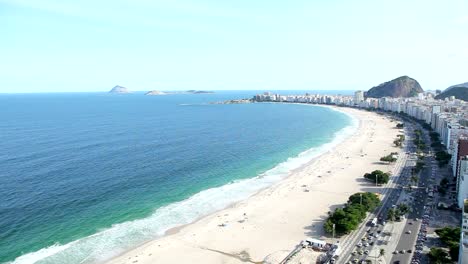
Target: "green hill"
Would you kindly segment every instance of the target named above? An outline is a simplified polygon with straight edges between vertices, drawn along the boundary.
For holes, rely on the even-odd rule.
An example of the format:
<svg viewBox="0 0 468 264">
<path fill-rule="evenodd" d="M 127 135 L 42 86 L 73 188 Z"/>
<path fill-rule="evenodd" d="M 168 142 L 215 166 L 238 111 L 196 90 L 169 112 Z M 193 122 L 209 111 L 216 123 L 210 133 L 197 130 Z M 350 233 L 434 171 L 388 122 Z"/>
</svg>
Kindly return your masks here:
<svg viewBox="0 0 468 264">
<path fill-rule="evenodd" d="M 448 88 L 440 94 L 435 97 L 436 99 L 440 99 L 442 100 L 448 97 L 453 96 L 457 99 L 463 100 L 468 102 L 468 83 L 464 83 L 464 84 L 455 85 Z"/>
<path fill-rule="evenodd" d="M 416 94 L 423 92 L 423 90 L 420 85 L 416 80 L 411 78 L 407 76 L 403 76 L 379 85 L 372 88 L 367 92 L 366 97 L 378 98 L 383 97 L 413 97 L 418 95 Z"/>
</svg>

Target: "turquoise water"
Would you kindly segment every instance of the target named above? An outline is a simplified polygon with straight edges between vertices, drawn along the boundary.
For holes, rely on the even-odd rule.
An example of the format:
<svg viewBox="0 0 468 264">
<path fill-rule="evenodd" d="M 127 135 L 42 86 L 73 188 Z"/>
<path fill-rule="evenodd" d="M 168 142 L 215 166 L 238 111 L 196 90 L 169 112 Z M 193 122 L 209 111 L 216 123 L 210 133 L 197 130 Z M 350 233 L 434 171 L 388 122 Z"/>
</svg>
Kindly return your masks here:
<svg viewBox="0 0 468 264">
<path fill-rule="evenodd" d="M 31 263 L 94 263 L 101 262 L 146 241 L 159 237 L 169 228 L 192 222 L 199 217 L 223 208 L 233 202 L 241 200 L 284 177 L 288 172 L 328 149 L 347 133 L 346 129 L 353 121 L 344 114 L 324 107 L 284 104 L 210 105 L 206 102 L 249 97 L 256 92 L 221 92 L 215 94 L 148 96 L 139 93 L 127 95 L 113 95 L 104 93 L 0 95 L 0 185 L 0 262 Z"/>
</svg>

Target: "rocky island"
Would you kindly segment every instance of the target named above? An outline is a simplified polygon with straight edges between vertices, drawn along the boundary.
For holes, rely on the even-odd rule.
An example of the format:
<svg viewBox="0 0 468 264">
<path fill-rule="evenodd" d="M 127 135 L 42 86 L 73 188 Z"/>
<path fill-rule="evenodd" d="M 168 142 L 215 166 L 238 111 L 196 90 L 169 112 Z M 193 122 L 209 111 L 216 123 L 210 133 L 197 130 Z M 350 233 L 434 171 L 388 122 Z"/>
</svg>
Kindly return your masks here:
<svg viewBox="0 0 468 264">
<path fill-rule="evenodd" d="M 126 94 L 131 93 L 128 89 L 122 86 L 116 85 L 116 86 L 112 88 L 109 92 L 110 93 L 122 94 Z"/>
<path fill-rule="evenodd" d="M 187 91 L 186 92 L 186 93 L 197 94 L 205 94 L 214 93 L 213 91 L 209 91 L 195 90 L 189 90 Z"/>
<path fill-rule="evenodd" d="M 153 91 L 149 91 L 144 94 L 147 95 L 152 96 L 161 95 L 166 95 L 167 93 L 161 91 L 155 90 L 151 90 Z"/>
</svg>

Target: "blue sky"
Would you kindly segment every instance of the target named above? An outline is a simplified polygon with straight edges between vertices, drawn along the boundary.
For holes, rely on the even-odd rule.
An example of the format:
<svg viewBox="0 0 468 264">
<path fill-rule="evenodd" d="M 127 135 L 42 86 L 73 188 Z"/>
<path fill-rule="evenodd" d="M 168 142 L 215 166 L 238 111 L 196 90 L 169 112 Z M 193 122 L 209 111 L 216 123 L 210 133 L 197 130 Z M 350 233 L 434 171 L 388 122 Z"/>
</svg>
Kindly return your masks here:
<svg viewBox="0 0 468 264">
<path fill-rule="evenodd" d="M 350 90 L 365 89 L 402 75 L 408 75 L 418 80 L 425 89 L 443 89 L 451 85 L 468 81 L 468 0 L 412 0 L 300 1 L 248 0 L 226 1 L 183 1 L 117 0 L 113 1 L 19 0 L 0 0 L 0 92 L 47 92 L 106 91 L 118 84 L 135 91 L 203 89 L 209 90 L 246 89 L 329 89 Z"/>
</svg>

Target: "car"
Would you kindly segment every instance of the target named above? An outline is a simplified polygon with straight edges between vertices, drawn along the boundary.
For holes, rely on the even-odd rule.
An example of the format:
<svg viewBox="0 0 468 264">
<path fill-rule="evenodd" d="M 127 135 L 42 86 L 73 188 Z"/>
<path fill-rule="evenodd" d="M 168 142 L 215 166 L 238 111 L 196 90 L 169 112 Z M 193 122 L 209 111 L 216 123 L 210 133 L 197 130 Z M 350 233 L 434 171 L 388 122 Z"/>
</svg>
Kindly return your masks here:
<svg viewBox="0 0 468 264">
<path fill-rule="evenodd" d="M 406 234 L 411 234 L 412 232 L 413 231 L 410 230 L 406 231 Z"/>
<path fill-rule="evenodd" d="M 358 253 L 359 255 L 363 255 L 363 251 L 361 250 L 359 250 Z"/>
<path fill-rule="evenodd" d="M 357 255 L 357 251 L 354 251 L 350 254 L 353 256 Z"/>
<path fill-rule="evenodd" d="M 412 251 L 413 250 L 409 249 L 408 248 L 407 253 L 412 253 Z"/>
<path fill-rule="evenodd" d="M 358 247 L 362 247 L 364 245 L 362 243 L 358 243 L 357 246 Z"/>
<path fill-rule="evenodd" d="M 364 254 L 368 255 L 369 254 L 369 250 L 365 250 L 364 253 Z"/>
<path fill-rule="evenodd" d="M 395 250 L 394 252 L 393 250 L 393 254 L 398 254 L 398 251 Z"/>
<path fill-rule="evenodd" d="M 354 259 L 353 258 L 352 263 L 357 263 L 358 261 L 358 259 Z"/>
<path fill-rule="evenodd" d="M 410 222 L 407 224 L 412 225 L 413 225 L 413 222 Z"/>
<path fill-rule="evenodd" d="M 367 247 L 369 246 L 369 243 L 365 243 L 364 246 Z"/>
<path fill-rule="evenodd" d="M 365 237 L 364 237 L 360 240 L 365 241 L 368 239 Z"/>
<path fill-rule="evenodd" d="M 406 252 L 404 250 L 400 250 L 399 252 L 400 254 L 404 254 Z"/>
<path fill-rule="evenodd" d="M 400 262 L 401 261 L 397 260 L 392 263 L 394 264 L 400 264 Z"/>
</svg>

